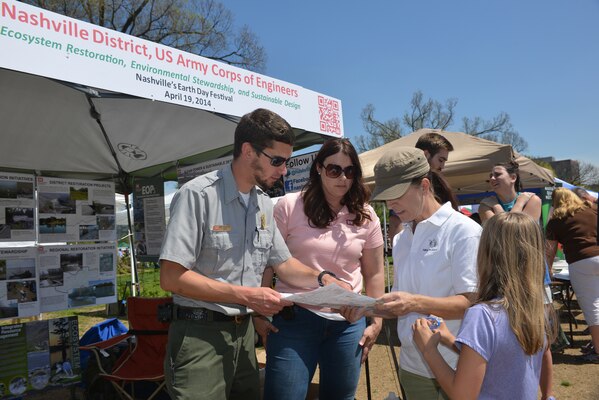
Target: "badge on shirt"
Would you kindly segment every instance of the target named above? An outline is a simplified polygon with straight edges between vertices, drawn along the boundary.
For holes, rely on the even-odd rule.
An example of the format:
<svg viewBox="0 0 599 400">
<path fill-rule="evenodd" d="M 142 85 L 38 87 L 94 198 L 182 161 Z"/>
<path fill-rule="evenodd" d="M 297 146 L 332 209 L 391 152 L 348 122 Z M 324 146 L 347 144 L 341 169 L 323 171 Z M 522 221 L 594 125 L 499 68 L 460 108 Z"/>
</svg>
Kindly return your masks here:
<svg viewBox="0 0 599 400">
<path fill-rule="evenodd" d="M 231 225 L 215 225 L 212 227 L 212 231 L 217 232 L 230 232 L 232 228 L 231 229 Z"/>
<path fill-rule="evenodd" d="M 423 251 L 426 252 L 433 251 L 437 251 L 438 249 L 438 243 L 436 239 L 434 238 L 432 239 L 430 239 L 428 243 L 428 248 L 423 248 Z"/>
<path fill-rule="evenodd" d="M 260 220 L 260 229 L 262 230 L 266 229 L 266 215 L 263 213 L 261 213 Z"/>
</svg>

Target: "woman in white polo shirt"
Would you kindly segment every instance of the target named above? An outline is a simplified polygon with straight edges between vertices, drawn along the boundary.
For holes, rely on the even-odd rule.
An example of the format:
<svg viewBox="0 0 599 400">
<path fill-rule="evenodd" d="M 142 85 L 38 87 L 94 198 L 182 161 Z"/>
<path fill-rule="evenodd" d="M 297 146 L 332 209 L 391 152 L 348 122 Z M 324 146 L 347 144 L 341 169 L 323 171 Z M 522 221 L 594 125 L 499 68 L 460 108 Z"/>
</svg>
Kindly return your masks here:
<svg viewBox="0 0 599 400">
<path fill-rule="evenodd" d="M 387 152 L 377 163 L 374 170 L 376 183 L 372 199 L 385 202 L 404 222 L 404 229 L 394 238 L 393 259 L 395 272 L 393 291 L 381 297 L 378 302 L 377 313 L 387 317 L 398 317 L 398 335 L 401 342 L 400 363 L 400 380 L 408 399 L 430 399 L 447 398 L 413 342 L 412 324 L 419 318 L 433 314 L 444 319 L 451 332 L 457 333 L 465 310 L 471 305 L 477 285 L 476 258 L 481 229 L 475 222 L 453 209 L 450 202 L 442 203 L 437 199 L 446 197 L 451 189 L 438 173 L 430 170 L 428 162 L 422 150 L 409 147 L 400 147 Z M 457 356 L 448 349 L 440 349 L 445 360 L 455 369 Z M 343 310 L 346 318 L 355 319 L 362 310 Z"/>
</svg>

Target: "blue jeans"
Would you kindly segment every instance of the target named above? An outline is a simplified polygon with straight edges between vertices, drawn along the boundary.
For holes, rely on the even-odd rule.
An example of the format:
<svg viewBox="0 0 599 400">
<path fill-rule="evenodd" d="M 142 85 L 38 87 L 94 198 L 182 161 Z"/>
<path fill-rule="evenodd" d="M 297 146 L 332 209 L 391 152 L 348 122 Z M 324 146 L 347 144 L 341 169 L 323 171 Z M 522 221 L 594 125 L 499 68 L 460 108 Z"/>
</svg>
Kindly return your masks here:
<svg viewBox="0 0 599 400">
<path fill-rule="evenodd" d="M 299 306 L 293 306 L 295 314 L 294 320 L 285 320 L 279 314 L 274 317 L 273 324 L 279 329 L 279 333 L 271 333 L 268 338 L 267 347 L 267 356 L 264 393 L 264 400 L 304 400 L 318 363 L 320 369 L 319 398 L 323 400 L 332 399 L 336 400 L 353 399 L 359 381 L 362 350 L 359 342 L 366 326 L 365 317 L 353 324 L 343 321 L 334 321 L 323 318 Z"/>
</svg>

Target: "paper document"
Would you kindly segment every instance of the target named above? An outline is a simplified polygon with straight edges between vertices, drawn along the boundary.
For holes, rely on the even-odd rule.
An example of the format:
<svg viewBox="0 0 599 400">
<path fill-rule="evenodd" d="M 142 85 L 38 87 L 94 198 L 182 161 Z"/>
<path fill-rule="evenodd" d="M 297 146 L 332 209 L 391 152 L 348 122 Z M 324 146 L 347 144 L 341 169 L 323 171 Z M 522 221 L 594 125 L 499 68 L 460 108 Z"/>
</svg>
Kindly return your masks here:
<svg viewBox="0 0 599 400">
<path fill-rule="evenodd" d="M 285 295 L 285 298 L 296 303 L 322 307 L 327 307 L 335 309 L 344 306 L 364 307 L 369 308 L 374 307 L 376 301 L 374 298 L 354 293 L 344 289 L 334 283 L 309 292 L 287 295 Z"/>
</svg>

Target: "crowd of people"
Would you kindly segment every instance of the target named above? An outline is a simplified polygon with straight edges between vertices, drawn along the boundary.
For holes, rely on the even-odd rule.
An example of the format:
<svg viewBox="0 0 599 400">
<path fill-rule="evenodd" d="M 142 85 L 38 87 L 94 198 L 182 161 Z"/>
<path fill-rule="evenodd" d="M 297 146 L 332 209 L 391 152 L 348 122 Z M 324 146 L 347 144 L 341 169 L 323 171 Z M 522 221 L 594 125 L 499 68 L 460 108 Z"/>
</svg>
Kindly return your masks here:
<svg viewBox="0 0 599 400">
<path fill-rule="evenodd" d="M 358 154 L 348 139 L 328 139 L 315 156 L 304 190 L 286 195 L 274 205 L 265 192 L 284 176 L 295 140 L 291 126 L 277 114 L 262 108 L 243 116 L 236 129 L 232 164 L 188 182 L 177 192 L 171 204 L 171 216 L 161 252 L 161 286 L 174 294 L 165 366 L 166 385 L 172 399 L 261 399 L 255 344 L 256 331 L 266 349 L 264 399 L 304 399 L 318 366 L 320 399 L 354 399 L 361 368 L 381 330 L 383 318 L 396 318 L 400 342 L 400 382 L 407 399 L 536 399 L 540 391 L 542 400 L 553 400 L 551 346 L 556 334 L 556 318 L 551 305 L 550 272 L 558 242 L 562 245 L 570 268 L 571 282 L 591 332 L 592 341 L 584 350 L 583 361 L 599 363 L 599 246 L 597 242 L 597 205 L 564 188 L 553 191 L 553 212 L 544 235 L 540 221 L 541 199 L 521 187 L 516 162 L 495 165 L 490 172 L 490 183 L 495 195 L 484 199 L 479 206 L 480 223 L 460 212 L 454 193 L 442 174 L 453 147 L 446 138 L 434 132 L 422 136 L 415 147 L 398 147 L 385 153 L 374 167 L 375 185 L 371 195 L 364 183 Z M 291 303 L 284 293 L 302 293 L 333 284 L 355 294 L 364 294 L 376 299 L 374 307 L 344 306 L 336 310 Z M 391 212 L 394 277 L 392 290 L 385 294 L 383 240 L 380 220 L 370 202 L 385 202 Z"/>
</svg>

